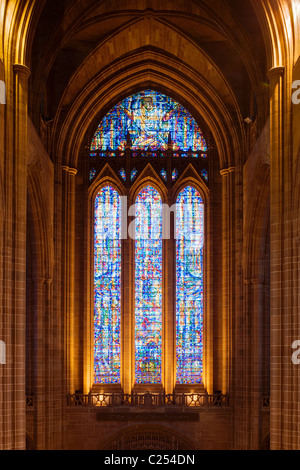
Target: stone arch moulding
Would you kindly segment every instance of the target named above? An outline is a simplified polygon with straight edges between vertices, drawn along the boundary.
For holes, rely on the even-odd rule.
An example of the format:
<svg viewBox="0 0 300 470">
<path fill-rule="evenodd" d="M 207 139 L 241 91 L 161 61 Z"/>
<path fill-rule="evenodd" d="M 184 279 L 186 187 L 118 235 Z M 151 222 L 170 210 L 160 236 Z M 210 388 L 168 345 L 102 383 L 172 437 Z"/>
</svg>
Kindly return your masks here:
<svg viewBox="0 0 300 470">
<path fill-rule="evenodd" d="M 124 67 L 128 68 L 132 55 L 136 61 L 135 55 L 140 51 L 144 51 L 149 54 L 147 61 L 151 60 L 151 51 L 157 51 L 164 55 L 164 60 L 176 60 L 181 66 L 188 67 L 191 71 L 193 70 L 201 76 L 206 83 L 214 83 L 215 88 L 223 97 L 224 101 L 231 106 L 236 105 L 236 101 L 228 83 L 222 73 L 205 52 L 191 40 L 185 36 L 182 32 L 156 19 L 151 19 L 142 19 L 129 25 L 103 41 L 99 45 L 86 59 L 81 66 L 73 75 L 69 83 L 67 91 L 62 98 L 62 104 L 67 107 L 74 98 L 86 85 L 89 82 L 100 73 L 105 73 L 107 69 L 116 70 L 120 68 L 118 62 L 121 57 L 125 61 Z M 86 74 L 81 74 L 84 68 Z"/>
<path fill-rule="evenodd" d="M 176 56 L 175 51 L 167 47 L 166 34 L 175 35 L 175 31 L 155 21 L 159 34 L 154 35 L 151 27 L 147 44 L 144 39 L 147 35 L 140 33 L 141 26 L 133 25 L 133 29 L 127 28 L 112 39 L 120 45 L 116 48 L 109 49 L 118 53 L 108 53 L 108 44 L 104 42 L 88 57 L 72 77 L 60 103 L 54 126 L 54 137 L 57 143 L 55 152 L 58 157 L 64 155 L 69 165 L 76 167 L 78 148 L 82 142 L 85 134 L 97 115 L 107 112 L 121 99 L 135 90 L 152 87 L 172 97 L 183 104 L 188 104 L 193 115 L 201 116 L 211 131 L 219 152 L 221 168 L 235 165 L 235 155 L 239 158 L 243 151 L 244 131 L 240 112 L 235 98 L 228 84 L 222 74 L 201 49 L 184 37 L 180 37 L 180 54 Z M 131 50 L 128 42 L 123 35 L 128 35 L 130 31 L 136 39 L 136 49 Z M 165 50 L 161 48 L 163 43 Z M 211 83 L 215 84 L 213 89 Z"/>
<path fill-rule="evenodd" d="M 184 435 L 174 431 L 169 427 L 150 424 L 146 426 L 137 424 L 132 426 L 127 426 L 111 436 L 108 440 L 98 446 L 98 450 L 149 450 L 153 449 L 168 450 L 195 450 L 197 449 L 194 443 Z"/>
<path fill-rule="evenodd" d="M 44 194 L 43 195 L 44 189 L 41 185 L 40 180 L 39 170 L 35 168 L 35 165 L 28 165 L 28 196 L 32 213 L 33 226 L 30 227 L 35 239 L 35 243 L 40 247 L 40 251 L 36 252 L 38 270 L 40 276 L 44 276 L 46 278 L 52 277 L 53 261 L 54 256 L 52 238 L 51 240 L 52 229 L 45 215 L 48 212 L 44 209 L 47 207 Z"/>
<path fill-rule="evenodd" d="M 244 274 L 246 280 L 251 278 L 258 279 L 263 278 L 261 260 L 263 259 L 265 248 L 267 230 L 268 230 L 270 206 L 270 168 L 269 157 L 260 156 L 262 157 L 256 166 L 254 173 L 255 177 L 256 192 L 250 199 L 251 203 L 247 205 L 244 226 L 245 239 L 244 243 L 245 247 L 243 264 L 244 266 Z"/>
<path fill-rule="evenodd" d="M 265 42 L 268 64 L 268 68 L 271 69 L 288 62 L 293 56 L 295 45 L 295 25 L 297 24 L 298 18 L 296 8 L 290 0 L 278 0 L 274 1 L 270 0 L 252 0 L 252 3 L 260 23 Z"/>
<path fill-rule="evenodd" d="M 189 165 L 178 180 L 174 186 L 172 192 L 172 200 L 175 201 L 177 197 L 180 192 L 185 186 L 190 185 L 194 186 L 200 193 L 203 199 L 206 206 L 209 204 L 209 189 L 203 182 L 194 169 L 192 165 Z"/>
<path fill-rule="evenodd" d="M 191 165 L 187 167 L 181 177 L 177 182 L 169 195 L 161 179 L 150 164 L 148 164 L 131 187 L 129 194 L 129 204 L 133 204 L 137 194 L 144 185 L 150 182 L 160 193 L 164 202 L 168 204 L 171 195 L 172 203 L 175 203 L 175 197 L 181 189 L 188 185 L 196 187 L 202 195 L 205 202 L 206 212 L 206 217 L 205 228 L 207 235 L 209 232 L 210 221 L 209 210 L 209 190 Z M 92 221 L 93 201 L 98 190 L 106 184 L 110 184 L 119 191 L 120 195 L 125 194 L 123 185 L 119 182 L 119 178 L 110 167 L 106 164 L 96 179 L 91 185 L 89 189 L 88 217 L 86 239 L 86 245 L 88 264 L 87 272 L 90 272 L 90 268 L 93 264 L 91 241 L 93 230 Z M 84 383 L 84 390 L 88 394 L 93 384 L 92 376 L 93 366 L 93 359 L 91 354 L 87 354 L 87 358 L 85 362 Z M 204 383 L 209 393 L 212 393 L 212 367 L 209 363 L 208 356 L 212 357 L 212 351 L 205 355 L 204 361 L 205 381 Z M 92 319 L 89 313 L 87 313 L 86 344 L 89 345 L 86 350 L 92 351 L 93 326 Z M 87 312 L 92 312 L 91 305 L 93 297 L 91 279 L 88 274 L 87 279 L 88 288 L 87 291 Z M 212 328 L 207 326 L 206 330 L 210 333 L 205 335 L 205 340 L 208 345 L 207 350 L 211 348 L 212 340 L 211 336 Z M 126 394 L 133 388 L 129 374 L 122 382 L 126 387 Z M 210 255 L 212 248 L 208 235 L 206 263 L 210 264 Z M 209 311 L 210 285 L 207 274 L 206 284 L 207 288 L 207 311 Z M 168 383 L 168 389 L 173 390 L 175 384 Z M 210 315 L 206 313 L 207 325 L 208 324 Z"/>
<path fill-rule="evenodd" d="M 29 1 L 23 0 L 12 2 L 9 8 L 3 8 L 3 16 L 1 19 L 3 22 L 3 45 L 5 45 L 4 49 L 0 53 L 4 55 L 4 59 L 6 63 L 20 64 L 28 66 L 30 61 L 30 53 L 33 37 L 38 21 L 39 17 L 46 2 L 46 0 L 33 0 Z"/>
<path fill-rule="evenodd" d="M 107 163 L 102 170 L 93 183 L 89 186 L 89 200 L 93 205 L 95 198 L 97 194 L 104 186 L 109 185 L 113 186 L 117 190 L 121 196 L 125 195 L 126 191 L 124 186 L 120 181 L 118 177 Z"/>
<path fill-rule="evenodd" d="M 130 192 L 132 201 L 135 201 L 138 194 L 146 185 L 150 185 L 154 187 L 159 193 L 163 203 L 167 203 L 167 193 L 165 185 L 161 182 L 159 177 L 155 171 L 150 163 L 148 163 L 136 180 L 132 186 Z"/>
<path fill-rule="evenodd" d="M 189 103 L 198 111 L 197 114 L 203 118 L 211 132 L 219 155 L 220 163 L 220 168 L 225 168 L 232 165 L 236 158 L 239 158 L 242 153 L 242 145 L 243 139 L 239 139 L 234 125 L 223 106 L 221 102 L 217 104 L 207 99 L 203 103 L 203 96 L 200 90 L 195 88 L 191 89 L 191 82 L 185 81 L 179 84 L 168 78 L 159 76 L 153 72 L 146 71 L 144 74 L 139 73 L 133 77 L 128 78 L 124 72 L 124 77 L 120 76 L 120 80 L 116 87 L 112 90 L 94 90 L 94 97 L 83 97 L 72 109 L 66 120 L 61 127 L 61 132 L 58 138 L 58 146 L 55 153 L 58 158 L 64 155 L 69 165 L 73 167 L 77 167 L 77 162 L 80 149 L 89 130 L 95 121 L 95 117 L 101 113 L 103 107 L 107 108 L 108 103 L 112 103 L 110 109 L 124 97 L 130 94 L 130 90 L 136 91 L 149 88 L 160 91 L 169 96 L 175 96 L 178 103 L 184 100 Z M 69 148 L 65 145 L 69 142 Z"/>
</svg>

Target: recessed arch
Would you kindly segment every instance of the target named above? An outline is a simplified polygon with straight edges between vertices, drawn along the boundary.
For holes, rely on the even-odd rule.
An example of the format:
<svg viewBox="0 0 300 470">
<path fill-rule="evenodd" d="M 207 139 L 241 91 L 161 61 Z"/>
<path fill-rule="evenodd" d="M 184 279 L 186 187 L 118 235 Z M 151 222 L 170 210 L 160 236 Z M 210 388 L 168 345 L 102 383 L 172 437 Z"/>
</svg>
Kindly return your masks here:
<svg viewBox="0 0 300 470">
<path fill-rule="evenodd" d="M 171 314 L 167 306 L 171 299 L 167 300 L 162 296 L 163 290 L 166 292 L 166 287 L 170 279 L 175 273 L 167 273 L 167 267 L 170 268 L 174 261 L 170 259 L 171 253 L 167 247 L 167 243 L 163 243 L 162 236 L 159 241 L 161 247 L 155 247 L 155 253 L 160 252 L 160 258 L 150 265 L 151 279 L 147 277 L 147 273 L 138 271 L 140 268 L 144 269 L 144 262 L 138 264 L 139 255 L 137 255 L 137 240 L 134 235 L 135 244 L 130 242 L 134 251 L 131 261 L 133 267 L 127 266 L 129 278 L 131 275 L 132 281 L 135 279 L 135 289 L 131 288 L 129 295 L 135 296 L 135 303 L 130 302 L 125 308 L 126 312 L 126 319 L 124 324 L 124 328 L 130 330 L 129 326 L 134 320 L 135 326 L 135 337 L 139 337 L 144 338 L 145 334 L 139 334 L 141 330 L 138 319 L 142 319 L 142 326 L 147 319 L 150 325 L 151 322 L 145 314 L 145 301 L 147 306 L 151 299 L 144 299 L 144 285 L 147 280 L 151 283 L 154 271 L 153 266 L 157 266 L 160 273 L 160 277 L 158 281 L 160 288 L 155 287 L 155 292 L 161 290 L 158 296 L 160 300 L 154 304 L 158 309 L 160 313 L 154 322 L 159 328 L 151 328 L 151 339 L 153 336 L 153 331 L 158 331 L 158 335 L 160 339 L 158 351 L 155 357 L 159 364 L 159 373 L 153 378 L 143 375 L 139 378 L 139 372 L 143 367 L 137 369 L 136 366 L 138 362 L 137 357 L 141 349 L 143 358 L 144 365 L 149 363 L 149 357 L 153 355 L 154 348 L 152 348 L 150 353 L 147 348 L 143 348 L 143 343 L 140 349 L 139 345 L 136 341 L 131 347 L 135 354 L 135 361 L 133 362 L 131 353 L 131 358 L 125 360 L 124 364 L 131 364 L 135 364 L 135 370 L 132 374 L 132 377 L 136 376 L 135 385 L 160 385 L 165 384 L 167 379 L 170 383 L 173 379 L 169 373 L 167 364 L 172 362 L 171 357 L 172 356 L 171 349 L 167 352 L 168 360 L 163 356 L 163 338 L 165 335 L 173 336 L 172 331 L 165 332 L 170 328 L 165 326 L 167 323 L 172 324 L 168 319 Z M 141 171 L 136 180 L 131 187 L 126 187 L 125 195 L 129 198 L 130 204 L 136 204 L 138 196 L 149 187 L 157 194 L 161 205 L 164 203 L 169 205 L 171 201 L 170 197 L 172 193 L 164 183 L 157 173 L 153 168 L 151 163 L 147 163 L 148 159 L 145 154 L 144 158 L 146 163 L 145 168 Z M 182 173 L 180 180 L 176 184 L 178 190 L 184 181 L 191 186 L 193 180 L 197 188 L 200 187 L 201 195 L 204 191 L 205 186 L 206 199 L 208 199 L 208 188 L 190 163 Z M 90 193 L 94 195 L 101 181 L 101 188 L 106 180 L 107 183 L 109 177 L 111 181 L 115 180 L 114 174 L 116 169 L 114 164 L 114 172 L 110 168 L 110 163 L 115 157 L 111 155 L 103 161 L 103 169 L 92 185 L 93 191 Z M 102 140 L 100 143 L 96 142 L 91 148 L 92 158 L 96 158 L 92 152 L 100 152 L 98 156 L 99 164 L 104 156 L 100 155 L 103 149 Z M 201 355 L 201 374 L 198 374 L 201 381 L 201 386 L 205 382 L 203 381 L 205 366 Z M 143 316 L 138 314 L 137 299 L 143 303 Z M 145 252 L 150 249 L 148 246 L 142 246 L 140 251 L 143 251 L 143 256 L 139 258 L 144 259 Z M 127 142 L 122 151 L 128 151 Z M 140 280 L 143 279 L 142 291 L 140 288 Z M 112 121 L 114 125 L 118 125 L 118 120 Z M 171 390 L 172 384 L 168 383 L 168 390 Z M 197 382 L 194 378 L 189 381 L 189 386 L 193 381 Z M 203 340 L 201 336 L 201 348 L 203 348 Z M 136 217 L 136 214 L 130 213 L 129 215 Z M 109 128 L 110 132 L 113 131 L 110 124 Z M 130 159 L 136 158 L 130 154 Z M 203 312 L 202 310 L 201 323 L 203 318 Z M 120 140 L 125 138 L 125 133 Z M 205 225 L 203 222 L 203 234 Z M 111 144 L 113 149 L 115 144 Z M 181 384 L 186 386 L 186 382 Z M 168 264 L 165 260 L 169 259 Z M 204 282 L 204 276 L 201 281 Z M 103 147 L 107 147 L 106 143 Z M 203 331 L 201 327 L 201 335 Z M 206 383 L 210 382 L 206 379 Z M 119 114 L 116 115 L 119 119 Z M 124 376 L 128 375 L 127 372 Z M 109 153 L 112 153 L 109 149 Z M 202 202 L 202 196 L 200 196 Z M 203 217 L 204 220 L 204 212 Z"/>
<path fill-rule="evenodd" d="M 167 57 L 176 57 L 177 61 L 182 64 L 189 64 L 190 68 L 198 71 L 207 83 L 214 83 L 215 88 L 220 91 L 221 90 L 224 97 L 224 101 L 233 105 L 235 100 L 229 86 L 224 79 L 221 72 L 204 51 L 199 48 L 195 43 L 181 32 L 178 35 L 178 30 L 173 26 L 164 23 L 158 19 L 151 16 L 139 19 L 134 22 L 103 41 L 86 59 L 80 68 L 87 69 L 87 76 L 82 76 L 79 70 L 74 74 L 66 91 L 62 99 L 62 105 L 67 106 L 92 79 L 99 74 L 99 63 L 97 59 L 101 57 L 101 61 L 102 67 L 100 71 L 101 75 L 108 68 L 117 65 L 117 58 L 134 54 L 141 49 L 150 48 L 160 51 Z M 134 52 L 131 47 L 131 40 L 135 45 Z M 111 51 L 117 51 L 117 53 Z"/>
<path fill-rule="evenodd" d="M 173 188 L 172 195 L 172 201 L 175 202 L 180 192 L 187 186 L 193 186 L 200 194 L 203 200 L 205 205 L 209 205 L 209 196 L 210 192 L 207 186 L 197 174 L 194 168 L 188 168 L 181 176 L 176 183 Z"/>
<path fill-rule="evenodd" d="M 103 68 L 100 72 L 97 68 L 93 73 L 85 72 L 86 61 L 74 76 L 61 102 L 59 111 L 56 118 L 55 131 L 59 129 L 58 142 L 58 155 L 66 155 L 66 151 L 62 147 L 67 140 L 75 143 L 69 155 L 76 167 L 78 148 L 83 140 L 86 133 L 97 115 L 104 109 L 103 115 L 116 103 L 131 92 L 138 91 L 149 86 L 176 99 L 180 102 L 189 104 L 203 120 L 211 131 L 217 146 L 222 167 L 231 166 L 236 154 L 239 158 L 242 153 L 241 143 L 243 139 L 244 128 L 239 120 L 232 122 L 229 109 L 236 109 L 236 115 L 239 116 L 238 106 L 226 81 L 213 64 L 209 62 L 208 57 L 199 50 L 195 51 L 195 58 L 202 54 L 203 64 L 199 66 L 200 62 L 191 57 L 190 63 L 161 49 L 161 45 L 156 45 L 155 42 L 128 51 L 124 56 L 120 56 L 120 50 L 115 59 L 110 55 L 110 61 L 105 65 L 107 55 L 101 46 L 91 55 L 91 64 L 99 63 L 97 56 L 101 57 Z M 77 77 L 85 77 L 79 88 L 72 90 L 72 83 L 77 81 Z M 202 74 L 204 70 L 209 70 L 211 75 L 206 77 Z M 214 74 L 218 75 L 219 79 L 215 82 Z M 212 87 L 213 81 L 220 85 Z M 225 151 L 226 145 L 231 151 Z M 60 119 L 65 115 L 63 123 Z M 186 47 L 191 46 L 187 41 Z"/>
<path fill-rule="evenodd" d="M 121 196 L 125 195 L 125 188 L 109 166 L 110 165 L 105 165 L 104 167 L 96 179 L 92 183 L 89 188 L 89 199 L 93 205 L 95 198 L 97 194 L 104 186 L 111 185 Z"/>
<path fill-rule="evenodd" d="M 248 186 L 245 185 L 247 199 L 245 199 L 245 225 L 244 229 L 246 234 L 244 242 L 245 246 L 244 255 L 244 275 L 245 279 L 264 279 L 263 269 L 264 269 L 263 261 L 265 254 L 265 247 L 270 215 L 270 162 L 269 155 L 261 154 L 258 159 L 253 170 L 255 177 L 255 184 L 256 190 L 254 195 L 250 192 L 248 197 L 247 192 L 251 191 L 250 188 L 253 181 L 248 182 Z"/>
<path fill-rule="evenodd" d="M 206 122 L 208 127 L 211 131 L 215 145 L 219 155 L 220 167 L 225 167 L 232 166 L 236 158 L 242 154 L 241 144 L 242 140 L 238 138 L 235 127 L 234 122 L 226 122 L 226 118 L 230 121 L 229 114 L 215 94 L 210 98 L 202 93 L 197 86 L 190 82 L 187 78 L 181 83 L 176 80 L 172 80 L 171 76 L 158 74 L 154 71 L 144 70 L 145 71 L 137 70 L 137 73 L 130 77 L 124 71 L 124 76 L 120 75 L 120 81 L 116 84 L 118 88 L 110 91 L 108 95 L 103 87 L 101 90 L 101 98 L 98 91 L 94 90 L 95 94 L 91 101 L 90 97 L 85 99 L 83 103 L 78 103 L 72 109 L 61 129 L 62 133 L 57 143 L 64 146 L 58 149 L 58 155 L 65 155 L 65 159 L 71 159 L 73 167 L 77 165 L 77 161 L 79 150 L 86 136 L 90 126 L 94 126 L 95 117 L 99 114 L 100 109 L 99 105 L 100 101 L 103 107 L 107 102 L 111 103 L 111 93 L 121 96 L 119 87 L 126 91 L 126 96 L 129 89 L 138 87 L 158 89 L 166 94 L 173 95 L 175 88 L 177 96 L 182 96 L 177 100 L 190 102 Z M 66 138 L 71 144 L 68 149 L 63 149 L 66 142 Z M 113 80 L 109 85 L 114 87 Z M 74 118 L 78 122 L 72 122 Z M 63 136 L 64 131 L 68 135 Z M 168 92 L 173 89 L 173 93 Z M 227 151 L 229 147 L 232 151 Z M 69 123 L 66 122 L 70 119 Z"/>
<path fill-rule="evenodd" d="M 155 425 L 150 424 L 146 425 L 141 425 L 137 424 L 133 426 L 126 426 L 119 431 L 111 435 L 109 439 L 101 443 L 98 450 L 150 450 L 154 448 L 162 450 L 178 450 L 182 451 L 187 450 L 196 450 L 197 448 L 191 439 L 187 439 L 185 433 L 176 432 L 169 426 L 163 426 L 156 423 Z"/>
<path fill-rule="evenodd" d="M 138 176 L 131 188 L 130 194 L 130 198 L 133 203 L 137 196 L 143 188 L 150 184 L 155 189 L 159 193 L 163 203 L 166 203 L 167 199 L 167 191 L 165 186 L 162 182 L 150 163 L 149 163 L 142 172 Z"/>
</svg>

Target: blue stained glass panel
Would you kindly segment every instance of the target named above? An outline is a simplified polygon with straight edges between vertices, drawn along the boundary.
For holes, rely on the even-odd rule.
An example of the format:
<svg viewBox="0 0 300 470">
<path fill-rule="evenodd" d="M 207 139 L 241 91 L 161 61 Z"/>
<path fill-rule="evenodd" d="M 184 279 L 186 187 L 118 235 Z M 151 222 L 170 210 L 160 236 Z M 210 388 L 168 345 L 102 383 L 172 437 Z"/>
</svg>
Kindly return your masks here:
<svg viewBox="0 0 300 470">
<path fill-rule="evenodd" d="M 153 188 L 149 186 L 141 191 L 136 199 L 135 228 L 135 383 L 140 384 L 150 384 L 161 383 L 162 351 L 162 202 L 159 193 Z"/>
<path fill-rule="evenodd" d="M 203 362 L 203 257 L 204 235 L 204 205 L 201 197 L 195 188 L 188 186 L 178 195 L 176 210 L 176 355 L 177 365 L 176 380 L 178 384 L 202 384 Z"/>
<path fill-rule="evenodd" d="M 121 199 L 116 190 L 108 186 L 102 189 L 95 198 L 94 227 L 94 380 L 96 384 L 111 384 L 120 383 L 120 363 L 121 353 L 120 338 L 121 316 Z"/>
<path fill-rule="evenodd" d="M 162 178 L 165 180 L 163 181 L 167 181 L 167 171 L 164 169 L 162 169 L 160 173 Z"/>
<path fill-rule="evenodd" d="M 137 169 L 134 168 L 131 172 L 131 181 L 133 181 L 136 177 L 136 176 L 138 173 Z"/>
<path fill-rule="evenodd" d="M 126 181 L 126 171 L 123 169 L 122 168 L 119 172 L 120 175 L 123 180 Z"/>
<path fill-rule="evenodd" d="M 172 181 L 175 182 L 178 177 L 178 170 L 174 169 L 172 173 Z"/>
<path fill-rule="evenodd" d="M 201 175 L 203 179 L 207 182 L 208 182 L 208 171 L 204 169 L 204 170 L 201 171 Z"/>
<path fill-rule="evenodd" d="M 95 168 L 94 168 L 90 170 L 89 179 L 91 181 L 93 180 L 96 175 L 97 172 Z"/>
<path fill-rule="evenodd" d="M 145 149 L 149 148 L 154 151 L 161 149 L 165 151 L 168 147 L 168 138 L 170 133 L 173 150 L 178 150 L 187 151 L 191 149 L 194 151 L 207 151 L 207 145 L 200 129 L 195 120 L 185 108 L 172 99 L 158 92 L 151 90 L 146 90 L 126 98 L 117 105 L 107 114 L 99 125 L 91 143 L 91 152 L 98 150 L 124 150 L 126 146 L 128 132 L 130 135 L 133 150 Z"/>
</svg>

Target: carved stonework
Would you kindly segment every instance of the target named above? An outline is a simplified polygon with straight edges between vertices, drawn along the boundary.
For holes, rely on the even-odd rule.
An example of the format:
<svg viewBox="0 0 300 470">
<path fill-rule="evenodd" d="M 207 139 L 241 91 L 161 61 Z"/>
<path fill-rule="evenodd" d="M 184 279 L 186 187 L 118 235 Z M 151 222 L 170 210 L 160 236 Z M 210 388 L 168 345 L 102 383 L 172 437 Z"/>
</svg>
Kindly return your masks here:
<svg viewBox="0 0 300 470">
<path fill-rule="evenodd" d="M 176 434 L 169 431 L 161 430 L 150 426 L 148 428 L 133 430 L 124 429 L 124 433 L 120 433 L 114 438 L 113 438 L 103 446 L 103 450 L 177 450 L 194 450 L 192 445 L 179 435 Z"/>
<path fill-rule="evenodd" d="M 116 450 L 180 450 L 187 450 L 183 444 L 177 439 L 166 435 L 162 435 L 153 433 L 143 433 L 141 434 L 137 434 L 120 440 L 113 443 L 113 449 Z"/>
<path fill-rule="evenodd" d="M 199 421 L 199 413 L 187 412 L 179 412 L 169 413 L 171 412 L 163 413 L 159 412 L 155 413 L 151 412 L 152 413 L 135 413 L 121 412 L 117 413 L 103 412 L 99 412 L 97 415 L 97 421 L 106 421 L 127 422 L 131 421 L 144 422 L 153 422 L 157 421 L 172 422 L 176 421 L 191 422 L 195 422 Z"/>
</svg>

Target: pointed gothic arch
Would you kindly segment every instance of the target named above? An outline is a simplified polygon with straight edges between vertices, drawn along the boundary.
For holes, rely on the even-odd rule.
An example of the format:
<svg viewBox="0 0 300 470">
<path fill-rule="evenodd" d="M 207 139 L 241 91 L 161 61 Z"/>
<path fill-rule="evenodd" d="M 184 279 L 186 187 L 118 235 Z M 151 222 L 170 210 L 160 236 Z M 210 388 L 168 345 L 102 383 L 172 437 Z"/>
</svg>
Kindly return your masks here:
<svg viewBox="0 0 300 470">
<path fill-rule="evenodd" d="M 138 424 L 134 426 L 127 426 L 114 434 L 99 447 L 99 450 L 118 450 L 122 451 L 127 450 L 157 450 L 165 451 L 170 450 L 182 450 L 197 450 L 197 448 L 191 438 L 187 439 L 185 433 L 175 432 L 169 427 L 156 424 L 140 425 Z"/>
<path fill-rule="evenodd" d="M 195 121 L 192 128 L 186 121 L 192 122 L 193 118 L 181 107 L 165 96 L 148 90 L 130 97 L 109 112 L 98 125 L 90 145 L 90 168 L 88 176 L 92 200 L 110 180 L 114 187 L 124 187 L 123 196 L 127 197 L 128 204 L 134 204 L 143 192 L 151 187 L 158 194 L 162 204 L 176 205 L 174 189 L 193 187 L 202 187 L 201 193 L 205 193 L 205 202 L 208 202 L 208 150 L 203 136 Z M 157 358 L 159 365 L 161 379 L 138 378 L 137 365 L 138 344 L 136 340 L 140 315 L 136 317 L 137 307 L 136 298 L 145 305 L 150 302 L 150 297 L 142 301 L 144 293 L 137 294 L 137 286 L 136 270 L 138 266 L 136 257 L 137 241 L 127 239 L 128 232 L 125 237 L 130 249 L 129 261 L 121 264 L 123 269 L 121 291 L 124 295 L 125 278 L 131 279 L 130 293 L 121 300 L 122 305 L 121 336 L 123 344 L 119 353 L 120 357 L 121 370 L 117 384 L 123 389 L 128 393 L 134 388 L 143 389 L 143 384 L 158 390 L 160 386 L 171 392 L 176 384 L 176 357 L 172 352 L 174 345 L 174 332 L 176 328 L 172 312 L 175 311 L 176 293 L 172 286 L 176 284 L 175 261 L 173 257 L 174 241 L 161 239 L 161 255 L 158 268 L 161 272 L 160 283 L 161 294 L 158 296 L 161 314 L 157 331 L 161 344 Z M 145 127 L 130 127 L 127 118 L 133 108 L 137 110 L 137 126 L 142 125 L 139 104 L 145 95 L 158 100 L 157 109 L 152 107 L 145 111 L 147 119 L 151 119 L 148 134 L 144 131 Z M 150 332 L 154 339 L 154 329 L 150 327 L 151 319 L 145 327 L 146 316 L 142 319 L 143 331 L 140 331 L 141 349 L 146 356 L 143 363 L 148 370 L 150 358 L 154 353 L 154 349 L 144 347 L 142 338 L 146 339 Z M 162 128 L 156 125 L 157 116 L 172 116 L 174 108 L 178 114 L 176 120 L 167 127 L 163 135 Z M 201 353 L 197 360 L 201 362 L 201 369 L 206 370 L 203 359 L 203 330 L 201 326 L 200 345 Z M 110 386 L 102 382 L 97 385 L 92 378 L 87 382 L 95 385 L 92 390 L 108 390 Z M 185 138 L 187 143 L 177 143 L 177 134 L 180 123 L 181 115 L 185 115 L 179 139 Z M 202 384 L 209 382 L 207 378 L 203 380 L 202 371 L 201 376 L 195 381 Z M 175 161 L 178 170 L 177 179 L 173 178 Z M 148 275 L 139 273 L 138 279 L 144 279 L 143 286 Z M 203 170 L 206 166 L 207 178 L 203 178 Z M 202 290 L 207 277 L 202 276 Z M 137 170 L 132 178 L 132 170 L 136 165 Z M 168 170 L 163 175 L 161 165 Z M 205 217 L 203 212 L 203 227 L 206 227 Z M 181 384 L 192 382 L 187 378 Z M 125 217 L 137 215 L 130 212 Z M 127 169 L 120 174 L 121 167 Z M 90 220 L 94 220 L 93 209 Z M 151 279 L 154 272 L 151 267 Z M 94 295 L 91 293 L 91 304 Z M 106 344 L 104 351 L 109 350 Z M 131 108 L 123 110 L 125 106 Z M 94 342 L 90 339 L 89 344 Z"/>
</svg>

